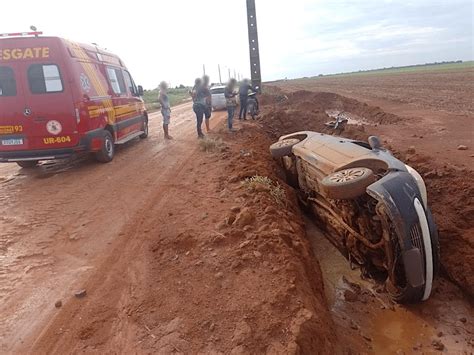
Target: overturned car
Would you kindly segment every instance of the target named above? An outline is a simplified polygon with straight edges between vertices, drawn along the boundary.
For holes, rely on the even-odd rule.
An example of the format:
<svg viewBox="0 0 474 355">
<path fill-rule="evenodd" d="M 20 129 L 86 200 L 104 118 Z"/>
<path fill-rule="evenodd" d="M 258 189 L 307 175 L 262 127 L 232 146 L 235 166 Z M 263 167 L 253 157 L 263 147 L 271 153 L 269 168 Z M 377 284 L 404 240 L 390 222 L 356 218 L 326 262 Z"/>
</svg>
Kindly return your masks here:
<svg viewBox="0 0 474 355">
<path fill-rule="evenodd" d="M 395 158 L 391 153 L 382 147 L 377 137 L 370 137 L 367 143 L 309 131 L 303 131 L 284 136 L 269 147 L 273 157 L 279 159 L 285 171 L 288 183 L 299 190 L 303 201 L 314 213 L 326 230 L 328 238 L 339 249 L 352 265 L 359 265 L 364 277 L 369 277 L 380 283 L 384 283 L 393 300 L 402 303 L 413 303 L 428 299 L 431 293 L 433 280 L 439 268 L 439 246 L 437 230 L 428 205 L 426 188 L 423 179 L 414 169 Z"/>
</svg>

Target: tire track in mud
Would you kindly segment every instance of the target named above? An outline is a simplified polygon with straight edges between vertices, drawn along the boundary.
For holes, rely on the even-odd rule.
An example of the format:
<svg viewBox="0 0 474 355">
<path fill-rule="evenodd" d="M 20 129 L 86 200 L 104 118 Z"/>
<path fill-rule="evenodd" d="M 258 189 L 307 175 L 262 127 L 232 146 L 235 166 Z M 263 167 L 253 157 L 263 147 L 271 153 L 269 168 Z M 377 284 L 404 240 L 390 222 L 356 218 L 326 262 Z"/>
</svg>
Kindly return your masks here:
<svg viewBox="0 0 474 355">
<path fill-rule="evenodd" d="M 179 164 L 156 177 L 161 182 L 159 186 L 152 190 L 153 194 L 147 197 L 145 204 L 135 214 L 119 232 L 119 239 L 114 244 L 114 248 L 84 284 L 84 288 L 89 291 L 87 299 L 83 301 L 69 302 L 55 318 L 45 328 L 45 332 L 40 334 L 37 341 L 33 345 L 33 349 L 50 353 L 69 351 L 77 351 L 75 337 L 78 332 L 80 339 L 87 340 L 90 331 L 95 333 L 96 329 L 89 328 L 88 320 L 99 314 L 104 314 L 101 320 L 94 320 L 101 323 L 102 330 L 100 336 L 104 338 L 117 340 L 124 332 L 124 328 L 128 325 L 127 318 L 122 313 L 121 305 L 128 303 L 128 299 L 133 297 L 133 284 L 147 282 L 140 278 L 140 269 L 144 266 L 134 258 L 138 255 L 144 255 L 142 248 L 147 239 L 146 234 L 150 217 L 163 212 L 168 200 L 176 196 L 177 188 L 170 189 L 170 184 L 179 177 L 188 164 L 193 160 L 199 148 L 195 147 L 190 156 Z M 128 344 L 116 344 L 110 342 L 111 351 L 116 350 L 122 352 L 127 348 Z M 56 330 L 68 327 L 70 332 L 56 341 Z M 72 330 L 68 325 L 71 319 L 81 319 L 84 318 L 84 322 L 76 322 Z M 133 346 L 129 349 L 133 352 Z"/>
</svg>

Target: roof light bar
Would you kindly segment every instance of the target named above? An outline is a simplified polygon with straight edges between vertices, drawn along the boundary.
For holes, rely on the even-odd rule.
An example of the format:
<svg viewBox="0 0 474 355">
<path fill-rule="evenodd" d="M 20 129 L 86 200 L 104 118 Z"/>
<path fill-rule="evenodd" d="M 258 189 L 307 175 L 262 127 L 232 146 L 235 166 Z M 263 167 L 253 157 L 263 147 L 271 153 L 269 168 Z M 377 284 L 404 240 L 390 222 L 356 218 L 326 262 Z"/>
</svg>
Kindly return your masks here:
<svg viewBox="0 0 474 355">
<path fill-rule="evenodd" d="M 8 33 L 0 33 L 0 38 L 5 37 L 13 37 L 32 36 L 37 36 L 43 34 L 43 32 L 39 31 L 36 31 L 32 32 L 26 32 Z"/>
</svg>

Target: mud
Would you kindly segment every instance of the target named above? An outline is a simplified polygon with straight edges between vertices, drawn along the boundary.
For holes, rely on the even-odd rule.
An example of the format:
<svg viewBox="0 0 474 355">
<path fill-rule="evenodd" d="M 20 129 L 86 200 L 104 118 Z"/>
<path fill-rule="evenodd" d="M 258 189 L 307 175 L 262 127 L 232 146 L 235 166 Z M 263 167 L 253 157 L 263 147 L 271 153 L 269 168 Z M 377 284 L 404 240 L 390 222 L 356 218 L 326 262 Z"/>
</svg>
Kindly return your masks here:
<svg viewBox="0 0 474 355">
<path fill-rule="evenodd" d="M 324 235 L 311 221 L 311 215 L 306 217 L 307 235 L 313 246 L 314 252 L 321 266 L 326 294 L 336 327 L 338 338 L 344 346 L 343 353 L 372 353 L 430 353 L 435 351 L 432 341 L 440 341 L 448 353 L 467 354 L 473 351 L 473 327 L 471 323 L 463 323 L 464 318 L 474 321 L 474 313 L 469 301 L 459 288 L 446 280 L 440 280 L 434 293 L 428 302 L 417 305 L 402 306 L 395 304 L 370 281 L 360 279 L 360 271 L 351 269 L 347 261 L 333 245 L 326 239 Z"/>
</svg>

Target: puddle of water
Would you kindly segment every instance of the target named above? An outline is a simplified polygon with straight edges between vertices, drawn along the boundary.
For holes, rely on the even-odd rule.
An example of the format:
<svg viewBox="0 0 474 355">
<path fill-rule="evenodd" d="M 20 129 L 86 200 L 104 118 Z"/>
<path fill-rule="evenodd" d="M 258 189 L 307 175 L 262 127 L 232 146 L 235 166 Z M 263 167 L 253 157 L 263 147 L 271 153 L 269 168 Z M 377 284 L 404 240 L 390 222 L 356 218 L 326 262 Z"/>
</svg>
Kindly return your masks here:
<svg viewBox="0 0 474 355">
<path fill-rule="evenodd" d="M 326 296 L 341 342 L 351 351 L 377 353 L 412 353 L 417 350 L 426 353 L 436 353 L 432 345 L 432 340 L 438 340 L 443 343 L 448 353 L 473 354 L 474 348 L 469 343 L 473 337 L 473 332 L 474 316 L 472 308 L 467 300 L 459 294 L 455 286 L 445 281 L 440 289 L 428 301 L 415 305 L 401 305 L 393 304 L 387 294 L 376 294 L 373 282 L 361 280 L 359 270 L 351 270 L 349 263 L 325 237 L 323 233 L 307 217 L 306 222 L 307 234 L 320 265 L 322 271 Z M 346 290 L 351 290 L 350 282 L 361 287 L 355 301 L 346 300 L 345 295 Z M 468 319 L 464 324 L 458 320 L 464 317 Z"/>
</svg>

